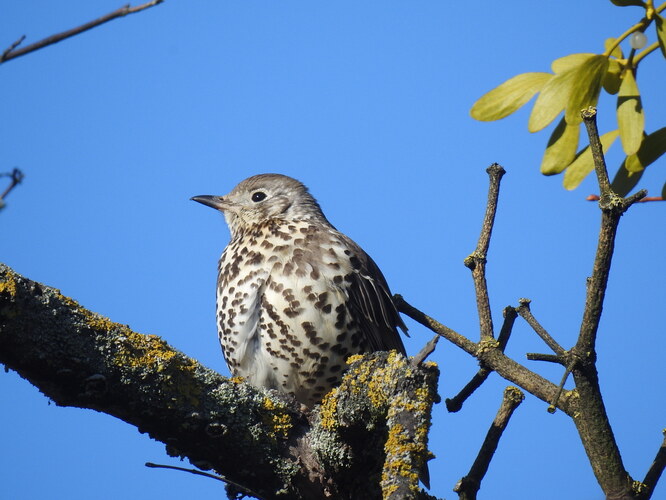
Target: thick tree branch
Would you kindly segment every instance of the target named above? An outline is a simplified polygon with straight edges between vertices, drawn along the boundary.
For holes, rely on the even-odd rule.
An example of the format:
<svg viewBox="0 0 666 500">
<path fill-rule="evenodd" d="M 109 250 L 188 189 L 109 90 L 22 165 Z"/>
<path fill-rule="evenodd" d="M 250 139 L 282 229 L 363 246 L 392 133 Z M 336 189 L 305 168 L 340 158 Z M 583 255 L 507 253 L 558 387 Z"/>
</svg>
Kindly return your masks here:
<svg viewBox="0 0 666 500">
<path fill-rule="evenodd" d="M 142 335 L 87 310 L 54 289 L 21 277 L 0 263 L 0 363 L 18 372 L 58 405 L 93 409 L 116 416 L 166 445 L 169 455 L 187 458 L 198 468 L 213 469 L 238 485 L 245 485 L 263 498 L 378 498 L 382 497 L 417 498 L 426 495 L 418 490 L 418 472 L 428 456 L 427 439 L 431 407 L 436 397 L 437 368 L 430 362 L 416 367 L 394 352 L 353 358 L 341 386 L 325 398 L 323 405 L 305 414 L 294 401 L 271 391 L 263 391 L 236 380 L 224 378 L 175 350 L 155 335 Z"/>
<path fill-rule="evenodd" d="M 24 34 L 0 55 L 0 64 L 61 41 L 74 36 L 98 26 L 114 19 L 142 11 L 161 3 L 165 0 L 153 0 L 138 6 L 132 7 L 128 4 L 114 11 L 99 18 L 69 30 L 56 34 L 52 35 L 25 47 L 18 49 L 17 48 L 25 38 Z"/>
<path fill-rule="evenodd" d="M 576 387 L 576 410 L 573 415 L 574 421 L 596 477 L 608 499 L 634 498 L 637 493 L 634 489 L 634 482 L 625 469 L 608 417 L 602 397 L 596 367 L 596 339 L 610 270 L 618 224 L 621 216 L 630 206 L 647 194 L 644 190 L 629 198 L 624 199 L 613 192 L 609 181 L 601 144 L 596 123 L 596 109 L 589 108 L 581 112 L 588 134 L 601 195 L 599 205 L 602 212 L 601 225 L 592 274 L 588 280 L 585 308 L 577 342 L 570 354 L 575 362 L 572 371 Z"/>
</svg>

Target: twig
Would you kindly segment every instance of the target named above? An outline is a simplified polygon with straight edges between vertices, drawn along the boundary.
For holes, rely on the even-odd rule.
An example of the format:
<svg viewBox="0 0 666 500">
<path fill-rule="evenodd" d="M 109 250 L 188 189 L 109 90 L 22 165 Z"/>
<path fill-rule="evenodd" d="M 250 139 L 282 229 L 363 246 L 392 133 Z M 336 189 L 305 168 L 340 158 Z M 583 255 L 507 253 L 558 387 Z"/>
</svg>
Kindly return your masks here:
<svg viewBox="0 0 666 500">
<path fill-rule="evenodd" d="M 565 353 L 565 349 L 560 346 L 535 318 L 531 312 L 530 305 L 531 300 L 526 298 L 521 298 L 519 301 L 519 306 L 516 310 L 518 315 L 520 315 L 532 328 L 539 336 L 556 354 L 561 356 Z"/>
<path fill-rule="evenodd" d="M 461 479 L 453 490 L 458 493 L 460 500 L 474 500 L 480 487 L 481 482 L 487 471 L 491 460 L 497 448 L 500 439 L 514 411 L 524 399 L 524 393 L 515 387 L 510 386 L 505 389 L 502 403 L 477 456 L 468 474 Z"/>
<path fill-rule="evenodd" d="M 21 44 L 26 37 L 26 35 L 22 35 L 19 39 L 15 41 L 12 45 L 5 50 L 0 57 L 0 61 L 4 61 L 5 60 L 7 55 L 14 50 L 17 46 Z"/>
<path fill-rule="evenodd" d="M 395 294 L 394 302 L 399 311 L 405 314 L 446 339 L 477 359 L 490 370 L 494 371 L 507 380 L 519 386 L 543 401 L 550 404 L 554 400 L 558 390 L 556 385 L 505 355 L 499 348 L 500 342 L 493 340 L 486 342 L 474 343 L 464 336 L 443 325 L 406 302 L 402 296 Z M 572 415 L 572 400 L 568 396 L 558 402 L 558 408 L 568 415 Z"/>
<path fill-rule="evenodd" d="M 150 462 L 146 462 L 144 466 L 151 468 L 158 468 L 175 470 L 189 473 L 217 480 L 223 482 L 236 488 L 246 494 L 251 495 L 259 499 L 263 498 L 249 488 L 241 485 L 224 477 L 193 469 L 189 469 L 176 466 L 157 464 Z"/>
<path fill-rule="evenodd" d="M 417 355 L 412 358 L 411 363 L 415 366 L 419 366 L 435 349 L 438 342 L 440 338 L 440 335 L 435 335 L 431 340 L 427 342 L 425 346 L 421 349 Z"/>
<path fill-rule="evenodd" d="M 7 195 L 19 184 L 23 181 L 24 175 L 20 169 L 14 168 L 11 173 L 0 174 L 0 176 L 8 176 L 12 178 L 9 185 L 1 195 L 0 193 L 0 206 L 2 206 L 2 202 Z"/>
<path fill-rule="evenodd" d="M 652 496 L 654 489 L 666 466 L 666 430 L 663 430 L 664 438 L 652 464 L 648 470 L 644 479 L 642 482 L 647 490 L 645 495 L 640 498 L 647 500 Z"/>
<path fill-rule="evenodd" d="M 612 191 L 604 156 L 603 149 L 598 132 L 596 121 L 596 108 L 592 107 L 588 107 L 581 112 L 588 134 L 590 142 L 590 148 L 594 161 L 595 170 L 600 190 L 601 200 L 605 196 L 609 196 Z"/>
<path fill-rule="evenodd" d="M 660 201 L 664 201 L 664 197 L 647 197 L 647 196 L 637 201 L 640 202 L 649 202 Z M 586 201 L 597 201 L 601 200 L 599 196 L 595 194 L 592 194 L 587 196 Z"/>
<path fill-rule="evenodd" d="M 437 334 L 445 338 L 470 354 L 475 355 L 477 351 L 477 344 L 471 341 L 462 335 L 443 325 L 414 307 L 407 303 L 401 295 L 395 294 L 393 298 L 395 304 L 399 311 L 405 314 Z"/>
<path fill-rule="evenodd" d="M 139 12 L 162 3 L 165 0 L 154 0 L 132 8 L 129 4 L 99 18 L 69 30 L 56 34 L 52 35 L 34 43 L 17 50 L 13 50 L 24 40 L 25 35 L 15 42 L 9 48 L 5 50 L 0 58 L 0 64 L 61 41 L 84 32 L 114 19 Z"/>
<path fill-rule="evenodd" d="M 555 413 L 559 399 L 562 393 L 566 381 L 571 373 L 577 362 L 576 356 L 570 353 L 569 355 L 570 357 L 569 362 L 567 363 L 565 371 L 561 379 L 556 396 L 547 409 L 548 412 L 552 414 Z"/>
<path fill-rule="evenodd" d="M 504 168 L 495 162 L 486 170 L 490 179 L 487 206 L 478 243 L 474 252 L 464 260 L 464 264 L 471 270 L 475 286 L 477 306 L 479 318 L 481 339 L 493 339 L 493 326 L 485 273 L 486 260 L 493 226 L 497 208 L 500 181 L 505 172 Z"/>
<path fill-rule="evenodd" d="M 445 402 L 448 412 L 457 412 L 462 408 L 463 404 L 484 382 L 492 371 L 485 366 L 480 369 L 465 386 L 461 390 L 457 395 L 452 398 L 447 398 Z M 498 337 L 499 349 L 503 352 L 506 346 L 512 330 L 513 325 L 517 316 L 516 309 L 508 305 L 504 310 L 504 321 Z"/>
<path fill-rule="evenodd" d="M 452 398 L 445 399 L 445 404 L 448 412 L 457 412 L 462 408 L 463 404 L 485 381 L 492 371 L 488 368 L 482 367 L 459 392 L 457 395 Z"/>
<path fill-rule="evenodd" d="M 556 363 L 564 365 L 565 363 L 562 358 L 557 355 L 550 354 L 534 353 L 526 353 L 526 359 L 533 361 L 540 361 Z"/>
</svg>

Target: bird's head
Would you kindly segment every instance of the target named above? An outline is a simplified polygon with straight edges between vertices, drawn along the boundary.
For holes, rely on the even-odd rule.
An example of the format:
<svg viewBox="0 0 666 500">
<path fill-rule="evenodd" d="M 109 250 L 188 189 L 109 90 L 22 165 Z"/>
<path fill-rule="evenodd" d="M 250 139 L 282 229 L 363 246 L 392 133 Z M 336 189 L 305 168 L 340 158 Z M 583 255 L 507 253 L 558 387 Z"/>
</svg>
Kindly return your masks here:
<svg viewBox="0 0 666 500">
<path fill-rule="evenodd" d="M 233 236 L 256 225 L 263 223 L 272 219 L 288 221 L 293 220 L 306 220 L 310 219 L 327 222 L 318 204 L 303 184 L 292 178 L 279 174 L 261 174 L 246 179 L 240 183 L 228 194 L 224 196 L 205 195 L 195 196 L 190 199 L 222 212 Z"/>
</svg>

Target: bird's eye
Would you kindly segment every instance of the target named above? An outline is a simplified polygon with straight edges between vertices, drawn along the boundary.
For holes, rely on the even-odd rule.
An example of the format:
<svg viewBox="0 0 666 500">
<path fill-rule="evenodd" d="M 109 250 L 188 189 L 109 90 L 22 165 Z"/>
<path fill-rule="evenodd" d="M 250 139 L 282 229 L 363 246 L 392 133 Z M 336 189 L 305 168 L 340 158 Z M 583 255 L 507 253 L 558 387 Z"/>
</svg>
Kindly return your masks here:
<svg viewBox="0 0 666 500">
<path fill-rule="evenodd" d="M 252 198 L 251 198 L 253 202 L 259 202 L 265 199 L 267 195 L 263 192 L 259 191 L 252 194 Z"/>
</svg>

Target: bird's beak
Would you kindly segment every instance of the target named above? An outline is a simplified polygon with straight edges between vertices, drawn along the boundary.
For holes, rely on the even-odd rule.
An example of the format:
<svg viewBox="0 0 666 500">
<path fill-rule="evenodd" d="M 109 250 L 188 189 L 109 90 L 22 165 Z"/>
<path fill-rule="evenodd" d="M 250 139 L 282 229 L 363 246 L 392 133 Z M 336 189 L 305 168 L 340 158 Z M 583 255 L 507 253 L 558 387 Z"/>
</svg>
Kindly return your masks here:
<svg viewBox="0 0 666 500">
<path fill-rule="evenodd" d="M 220 196 L 208 195 L 200 195 L 190 198 L 192 200 L 215 209 L 220 211 L 224 211 L 229 206 L 228 202 L 224 200 L 224 198 Z"/>
</svg>

